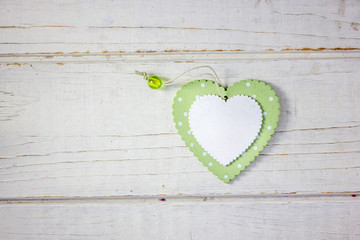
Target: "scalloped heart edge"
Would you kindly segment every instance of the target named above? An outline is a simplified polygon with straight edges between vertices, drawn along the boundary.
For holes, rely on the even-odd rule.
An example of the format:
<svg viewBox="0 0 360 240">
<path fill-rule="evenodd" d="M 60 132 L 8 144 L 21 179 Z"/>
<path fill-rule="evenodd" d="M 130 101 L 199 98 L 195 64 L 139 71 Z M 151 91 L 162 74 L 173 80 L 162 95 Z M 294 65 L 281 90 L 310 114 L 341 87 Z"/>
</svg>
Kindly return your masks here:
<svg viewBox="0 0 360 240">
<path fill-rule="evenodd" d="M 195 153 L 189 149 L 198 160 L 200 162 L 214 175 L 220 180 L 224 182 L 224 183 L 228 183 L 236 177 L 248 167 L 263 150 L 267 146 L 269 141 L 272 137 L 275 132 L 275 130 L 278 126 L 278 124 L 280 113 L 280 105 L 278 96 L 276 94 L 275 90 L 272 89 L 270 85 L 265 83 L 265 82 L 253 79 L 247 79 L 245 80 L 241 80 L 237 82 L 230 86 L 225 87 L 219 86 L 220 91 L 224 92 L 224 96 L 227 96 L 228 87 L 229 88 L 241 83 L 241 82 L 245 82 L 249 81 L 264 85 L 265 87 L 269 89 L 269 92 L 272 92 L 275 97 L 274 99 L 276 102 L 276 116 L 274 124 L 275 126 L 271 130 L 270 134 L 264 139 L 266 144 L 258 149 L 258 151 L 239 168 L 235 172 L 235 174 L 232 174 L 225 179 L 217 175 L 207 166 L 205 162 L 201 161 Z M 174 112 L 175 99 L 179 97 L 179 92 L 181 92 L 186 86 L 191 85 L 195 83 L 210 82 L 213 84 L 216 84 L 210 80 L 196 80 L 183 85 L 177 92 L 174 99 L 172 106 L 173 112 L 172 110 L 173 120 L 174 124 L 175 122 L 175 127 L 179 133 L 179 129 L 176 124 Z M 186 143 L 186 139 L 180 134 L 179 134 L 181 138 L 184 143 Z M 245 151 L 245 152 L 252 146 L 254 142 Z M 185 144 L 188 148 L 190 147 Z M 262 129 L 261 127 L 260 133 Z"/>
<path fill-rule="evenodd" d="M 251 145 L 255 142 L 256 138 L 254 138 L 246 147 L 244 151 L 235 156 L 230 162 L 225 165 L 222 163 L 218 161 L 219 163 L 225 167 L 229 165 L 238 158 L 244 153 L 245 153 L 247 149 L 251 147 Z M 204 148 L 200 142 L 197 138 L 195 134 L 194 133 L 194 137 L 198 143 L 202 148 L 206 150 L 207 153 L 213 158 L 217 161 L 217 159 L 213 156 L 211 152 L 209 152 Z M 235 95 L 238 96 L 242 96 L 246 97 L 255 102 L 259 105 L 260 109 L 262 109 L 261 108 L 258 102 L 252 98 L 250 96 L 241 94 L 242 95 Z M 204 97 L 205 96 L 214 96 L 222 98 L 218 95 L 214 94 L 208 94 L 206 95 L 200 96 L 198 100 L 195 101 L 197 101 Z M 261 125 L 261 126 L 257 132 L 256 133 L 258 136 L 262 128 L 262 124 Z M 261 123 L 264 123 L 263 122 L 263 112 L 261 112 Z M 236 97 L 234 96 L 231 97 L 226 99 L 227 100 L 221 99 L 226 102 L 232 98 L 232 97 Z M 192 105 L 191 104 L 189 111 L 190 113 L 191 109 Z M 191 125 L 190 128 L 191 130 Z"/>
</svg>

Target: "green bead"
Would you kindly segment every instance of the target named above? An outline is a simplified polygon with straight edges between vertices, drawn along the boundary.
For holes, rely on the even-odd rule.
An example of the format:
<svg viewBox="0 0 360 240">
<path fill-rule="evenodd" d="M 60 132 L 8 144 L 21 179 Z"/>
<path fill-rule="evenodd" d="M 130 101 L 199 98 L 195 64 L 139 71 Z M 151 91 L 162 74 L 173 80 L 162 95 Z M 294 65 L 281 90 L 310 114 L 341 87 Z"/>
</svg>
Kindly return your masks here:
<svg viewBox="0 0 360 240">
<path fill-rule="evenodd" d="M 156 76 L 150 76 L 148 79 L 148 84 L 150 88 L 155 89 L 159 89 L 162 85 L 162 79 L 160 77 Z"/>
</svg>

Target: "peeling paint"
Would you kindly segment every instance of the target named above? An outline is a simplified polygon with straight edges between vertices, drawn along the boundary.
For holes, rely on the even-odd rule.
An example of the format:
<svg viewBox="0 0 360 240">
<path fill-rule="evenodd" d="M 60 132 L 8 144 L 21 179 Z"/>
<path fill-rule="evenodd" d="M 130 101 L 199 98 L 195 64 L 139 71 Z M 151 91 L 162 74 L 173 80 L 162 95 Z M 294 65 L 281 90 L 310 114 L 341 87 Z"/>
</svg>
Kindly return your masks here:
<svg viewBox="0 0 360 240">
<path fill-rule="evenodd" d="M 194 49 L 191 50 L 187 49 L 183 50 L 171 49 L 164 50 L 157 51 L 153 50 L 138 50 L 134 52 L 128 52 L 120 50 L 116 51 L 110 51 L 106 50 L 99 52 L 92 52 L 91 54 L 121 54 L 126 53 L 126 54 L 139 53 L 143 54 L 156 53 L 204 53 L 225 52 L 223 53 L 230 52 L 254 52 L 252 51 L 248 51 L 241 49 L 216 49 L 212 50 L 202 49 L 198 50 Z M 280 51 L 312 51 L 316 52 L 323 51 L 349 51 L 360 50 L 360 48 L 350 47 L 345 48 L 341 47 L 333 48 L 327 48 L 323 47 L 319 48 L 310 48 L 304 47 L 306 48 L 284 48 Z M 52 55 L 58 55 L 73 54 L 73 57 L 78 57 L 84 54 L 90 54 L 90 53 L 90 51 L 81 52 L 76 51 L 67 53 L 59 52 L 47 52 L 21 53 L 27 55 L 48 55 L 44 58 L 52 58 Z M 267 52 L 271 51 L 277 51 L 277 50 L 270 48 L 262 50 Z M 17 54 L 2 54 L 8 56 L 17 56 Z M 185 61 L 188 62 L 194 62 L 192 61 Z M 4 43 L 0 43 L 0 44 L 4 44 Z"/>
<path fill-rule="evenodd" d="M 102 51 L 102 53 L 125 53 L 125 51 L 108 51 L 104 50 L 106 51 Z M 88 52 L 83 52 L 86 53 L 90 53 Z"/>
<path fill-rule="evenodd" d="M 0 29 L 7 29 L 5 28 L 12 29 L 22 29 L 39 28 L 77 28 L 74 26 L 56 25 L 41 25 L 37 26 L 33 25 L 29 25 L 31 26 L 0 26 Z"/>
<path fill-rule="evenodd" d="M 322 192 L 320 193 L 327 194 L 339 194 L 350 193 L 351 194 L 360 193 L 360 191 L 343 191 L 341 192 Z"/>
<path fill-rule="evenodd" d="M 285 48 L 280 50 L 283 51 L 324 51 L 328 50 L 337 51 L 345 51 L 356 50 L 360 50 L 360 48 L 353 48 L 351 47 L 347 48 L 343 48 L 337 47 L 339 48 Z"/>
<path fill-rule="evenodd" d="M 16 62 L 15 63 L 11 63 L 7 64 L 7 66 L 14 65 L 21 67 L 21 64 Z"/>
<path fill-rule="evenodd" d="M 145 51 L 137 50 L 136 53 L 155 53 L 158 51 L 151 50 Z"/>
</svg>

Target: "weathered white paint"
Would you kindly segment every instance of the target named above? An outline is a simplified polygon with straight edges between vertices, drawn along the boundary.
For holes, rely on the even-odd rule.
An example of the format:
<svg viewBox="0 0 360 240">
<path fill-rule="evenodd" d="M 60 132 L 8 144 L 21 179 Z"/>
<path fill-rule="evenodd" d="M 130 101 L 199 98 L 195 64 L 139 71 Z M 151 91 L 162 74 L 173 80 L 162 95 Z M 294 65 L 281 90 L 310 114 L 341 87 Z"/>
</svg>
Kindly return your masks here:
<svg viewBox="0 0 360 240">
<path fill-rule="evenodd" d="M 150 90 L 144 81 L 131 71 L 135 69 L 152 70 L 167 76 L 204 63 L 164 63 L 159 65 L 150 63 L 67 63 L 60 65 L 53 63 L 31 63 L 20 65 L 1 64 L 3 107 L 0 111 L 1 130 L 5 135 L 1 138 L 2 154 L 1 196 L 6 197 L 49 196 L 85 196 L 182 194 L 219 194 L 229 192 L 233 194 L 270 194 L 294 192 L 307 193 L 358 191 L 359 162 L 355 160 L 359 155 L 359 110 L 354 103 L 360 102 L 360 96 L 355 90 L 360 88 L 357 78 L 359 74 L 359 60 L 314 60 L 251 61 L 235 63 L 212 64 L 229 86 L 239 80 L 239 76 L 264 80 L 280 93 L 281 113 L 279 126 L 273 140 L 253 165 L 232 184 L 224 184 L 215 177 L 195 159 L 176 133 L 171 114 L 172 100 L 178 88 L 173 86 L 163 90 Z"/>
<path fill-rule="evenodd" d="M 231 50 L 262 51 L 270 49 L 277 50 L 292 48 L 359 48 L 360 43 L 359 30 L 360 17 L 359 12 L 360 4 L 358 0 L 320 1 L 313 2 L 293 0 L 282 1 L 268 0 L 246 1 L 247 0 L 215 1 L 211 2 L 202 0 L 170 1 L 161 0 L 111 1 L 82 0 L 72 1 L 8 1 L 1 1 L 0 14 L 1 18 L 0 27 L 0 53 L 39 53 L 43 52 L 58 53 L 88 52 L 93 53 L 110 52 L 187 51 Z"/>
<path fill-rule="evenodd" d="M 0 197 L 0 239 L 178 239 L 262 239 L 358 239 L 360 232 L 359 174 L 360 110 L 359 80 L 360 66 L 359 2 L 355 0 L 323 2 L 259 0 L 255 2 L 247 1 L 108 1 L 0 1 Z M 149 89 L 141 78 L 133 73 L 135 69 L 170 78 L 189 68 L 206 64 L 213 66 L 223 81 L 230 85 L 239 80 L 250 78 L 266 81 L 277 91 L 281 102 L 281 111 L 279 127 L 269 145 L 251 166 L 230 184 L 223 184 L 194 158 L 176 133 L 171 116 L 172 99 L 179 87 L 156 90 Z"/>
<path fill-rule="evenodd" d="M 20 204 L 0 204 L 0 214 L 7 217 L 0 222 L 0 234 L 3 239 L 215 239 L 282 239 L 358 239 L 360 235 L 360 228 L 359 201 L 351 198 L 333 198 L 320 200 L 309 198 L 296 200 L 292 199 L 271 199 L 259 201 L 255 199 L 227 200 L 206 199 L 185 201 L 173 200 L 162 201 L 154 200 L 113 201 L 64 203 Z"/>
</svg>

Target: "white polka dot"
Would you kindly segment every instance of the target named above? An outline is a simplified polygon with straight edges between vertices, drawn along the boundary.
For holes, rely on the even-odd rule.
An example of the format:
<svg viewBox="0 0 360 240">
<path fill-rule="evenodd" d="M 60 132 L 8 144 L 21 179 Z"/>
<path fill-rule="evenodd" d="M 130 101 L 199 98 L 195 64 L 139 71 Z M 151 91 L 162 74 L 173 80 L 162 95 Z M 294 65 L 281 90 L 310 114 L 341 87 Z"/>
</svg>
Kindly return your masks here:
<svg viewBox="0 0 360 240">
<path fill-rule="evenodd" d="M 243 166 L 240 164 L 238 164 L 237 167 L 240 168 Z"/>
<path fill-rule="evenodd" d="M 259 148 L 256 146 L 255 145 L 253 149 L 256 150 Z"/>
<path fill-rule="evenodd" d="M 206 156 L 207 155 L 206 152 L 202 152 L 204 153 L 201 155 Z"/>
<path fill-rule="evenodd" d="M 178 126 L 182 126 L 182 122 L 178 122 Z"/>
<path fill-rule="evenodd" d="M 187 112 L 184 112 L 184 115 L 185 117 L 189 115 L 188 114 Z"/>
<path fill-rule="evenodd" d="M 191 130 L 188 130 L 187 133 L 190 134 L 191 134 Z"/>
<path fill-rule="evenodd" d="M 179 96 L 178 101 L 181 102 L 182 100 L 181 96 L 180 98 Z"/>
<path fill-rule="evenodd" d="M 273 128 L 270 126 L 268 126 L 267 129 L 270 130 Z"/>
<path fill-rule="evenodd" d="M 266 116 L 267 114 L 267 112 L 264 112 L 263 115 Z"/>
<path fill-rule="evenodd" d="M 213 165 L 212 162 L 209 162 L 208 165 L 209 166 L 211 167 Z"/>
<path fill-rule="evenodd" d="M 224 175 L 224 178 L 227 179 L 228 177 L 228 175 Z"/>
<path fill-rule="evenodd" d="M 190 143 L 190 147 L 193 147 L 195 145 L 192 143 Z"/>
<path fill-rule="evenodd" d="M 247 85 L 245 86 L 250 87 L 251 84 L 249 82 L 245 84 Z"/>
<path fill-rule="evenodd" d="M 201 87 L 205 87 L 205 83 L 201 83 Z"/>
<path fill-rule="evenodd" d="M 269 101 L 273 101 L 273 97 L 269 97 Z"/>
<path fill-rule="evenodd" d="M 256 95 L 252 95 L 252 98 L 256 98 Z"/>
<path fill-rule="evenodd" d="M 245 151 L 242 155 L 243 156 L 247 155 L 246 154 Z"/>
<path fill-rule="evenodd" d="M 197 101 L 199 99 L 199 95 L 198 95 L 195 96 Z"/>
</svg>

